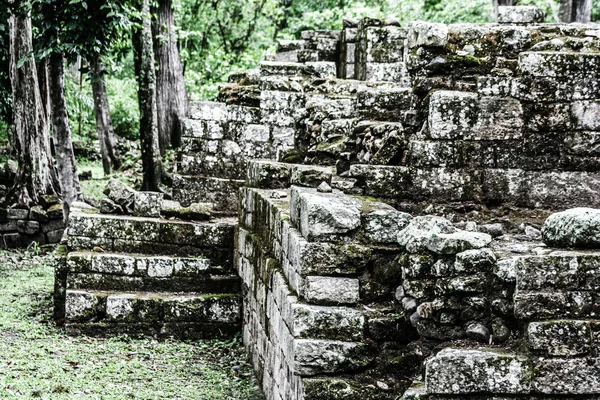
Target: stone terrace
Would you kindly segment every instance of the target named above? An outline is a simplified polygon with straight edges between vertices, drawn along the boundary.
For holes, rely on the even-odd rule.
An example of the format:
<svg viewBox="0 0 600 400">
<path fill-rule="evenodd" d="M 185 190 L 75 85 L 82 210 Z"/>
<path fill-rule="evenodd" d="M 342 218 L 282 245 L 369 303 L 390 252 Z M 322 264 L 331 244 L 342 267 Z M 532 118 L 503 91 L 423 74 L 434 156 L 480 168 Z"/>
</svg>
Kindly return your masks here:
<svg viewBox="0 0 600 400">
<path fill-rule="evenodd" d="M 600 215 L 596 209 L 577 209 L 552 215 L 568 207 L 600 207 L 597 138 L 600 132 L 600 25 L 543 24 L 541 11 L 534 7 L 500 7 L 499 25 L 415 23 L 402 27 L 395 19 L 345 21 L 343 30 L 304 32 L 299 40 L 281 42 L 279 50 L 256 69 L 233 75 L 220 91 L 218 102 L 195 103 L 186 121 L 174 184 L 174 197 L 182 206 L 196 210 L 200 201 L 215 204 L 210 221 L 165 220 L 167 202 L 152 217 L 119 216 L 76 211 L 69 226 L 68 254 L 57 269 L 57 313 L 66 311 L 66 326 L 76 331 L 132 330 L 165 336 L 200 337 L 240 331 L 267 400 L 449 399 L 597 399 L 600 394 L 599 328 L 600 296 Z"/>
</svg>

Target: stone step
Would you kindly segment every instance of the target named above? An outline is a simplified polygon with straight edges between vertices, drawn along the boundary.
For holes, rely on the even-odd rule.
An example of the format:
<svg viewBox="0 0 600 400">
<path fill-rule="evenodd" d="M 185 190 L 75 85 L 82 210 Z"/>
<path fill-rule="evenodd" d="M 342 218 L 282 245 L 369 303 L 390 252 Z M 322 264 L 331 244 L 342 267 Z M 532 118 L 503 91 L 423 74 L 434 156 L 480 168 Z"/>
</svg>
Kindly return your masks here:
<svg viewBox="0 0 600 400">
<path fill-rule="evenodd" d="M 229 269 L 213 265 L 209 259 L 179 257 L 131 255 L 115 253 L 73 252 L 67 256 L 66 273 L 66 289 L 145 291 L 179 292 L 184 291 L 202 293 L 234 293 L 239 292 L 240 279 Z"/>
<path fill-rule="evenodd" d="M 212 264 L 227 268 L 232 265 L 232 255 L 234 231 L 237 221 L 232 218 L 220 218 L 209 222 L 170 220 L 159 218 L 152 218 L 102 214 L 79 213 L 72 213 L 68 231 L 68 246 L 70 251 L 90 250 L 147 254 L 165 254 L 186 256 L 195 255 L 200 255 L 210 260 Z"/>
<path fill-rule="evenodd" d="M 244 184 L 244 180 L 216 178 L 214 177 L 183 175 L 174 174 L 173 179 L 173 194 L 174 200 L 178 201 L 182 204 L 189 204 L 195 202 L 210 202 L 215 204 L 215 210 L 225 212 L 229 212 L 233 214 L 237 212 L 237 205 L 238 191 Z M 231 246 L 233 242 L 228 243 Z"/>
<path fill-rule="evenodd" d="M 161 336 L 175 336 L 181 338 L 204 338 L 220 336 L 240 331 L 242 314 L 240 296 L 233 294 L 178 294 L 159 292 L 148 292 L 144 293 L 83 290 L 67 290 L 65 324 L 68 331 L 75 333 L 109 334 L 128 333 L 150 334 Z"/>
</svg>

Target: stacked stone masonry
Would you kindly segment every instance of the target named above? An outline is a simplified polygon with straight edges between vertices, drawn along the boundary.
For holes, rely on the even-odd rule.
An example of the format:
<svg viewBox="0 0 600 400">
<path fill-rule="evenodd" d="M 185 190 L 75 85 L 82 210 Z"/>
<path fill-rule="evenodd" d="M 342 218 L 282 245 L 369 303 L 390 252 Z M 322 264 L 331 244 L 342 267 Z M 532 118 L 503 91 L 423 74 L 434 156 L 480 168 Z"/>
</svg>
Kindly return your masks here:
<svg viewBox="0 0 600 400">
<path fill-rule="evenodd" d="M 43 205 L 39 205 L 27 208 L 16 208 L 0 209 L 0 246 L 7 248 L 13 248 L 26 247 L 34 243 L 41 245 L 59 243 L 63 237 L 65 226 L 63 212 L 63 207 L 56 196 L 44 196 Z"/>
<path fill-rule="evenodd" d="M 66 324 L 74 329 L 134 326 L 155 335 L 193 337 L 241 331 L 266 400 L 527 399 L 597 399 L 600 394 L 599 326 L 600 300 L 600 213 L 590 208 L 549 215 L 569 207 L 600 207 L 597 138 L 600 127 L 600 25 L 542 24 L 543 14 L 535 7 L 499 7 L 499 24 L 444 24 L 415 22 L 403 27 L 396 19 L 345 21 L 341 31 L 305 31 L 298 40 L 280 41 L 279 50 L 254 70 L 232 75 L 219 91 L 218 102 L 193 102 L 190 117 L 185 120 L 172 196 L 184 206 L 207 202 L 215 204 L 211 221 L 204 221 L 75 213 L 69 228 L 68 254 L 57 271 L 57 299 L 66 303 Z"/>
</svg>

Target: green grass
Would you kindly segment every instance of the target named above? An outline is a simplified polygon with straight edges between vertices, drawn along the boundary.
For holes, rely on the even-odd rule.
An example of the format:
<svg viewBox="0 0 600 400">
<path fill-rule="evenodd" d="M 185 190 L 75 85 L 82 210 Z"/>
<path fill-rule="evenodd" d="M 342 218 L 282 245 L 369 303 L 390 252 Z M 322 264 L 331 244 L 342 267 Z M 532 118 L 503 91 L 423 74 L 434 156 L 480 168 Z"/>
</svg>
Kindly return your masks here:
<svg viewBox="0 0 600 400">
<path fill-rule="evenodd" d="M 211 340 L 198 342 L 158 341 L 151 339 L 135 339 L 128 337 L 107 338 L 73 337 L 67 335 L 52 322 L 52 301 L 53 271 L 47 262 L 47 256 L 37 255 L 38 251 L 20 252 L 0 251 L 0 398 L 87 399 L 136 399 L 257 400 L 262 398 L 255 388 L 255 383 L 239 340 L 227 342 Z"/>
</svg>

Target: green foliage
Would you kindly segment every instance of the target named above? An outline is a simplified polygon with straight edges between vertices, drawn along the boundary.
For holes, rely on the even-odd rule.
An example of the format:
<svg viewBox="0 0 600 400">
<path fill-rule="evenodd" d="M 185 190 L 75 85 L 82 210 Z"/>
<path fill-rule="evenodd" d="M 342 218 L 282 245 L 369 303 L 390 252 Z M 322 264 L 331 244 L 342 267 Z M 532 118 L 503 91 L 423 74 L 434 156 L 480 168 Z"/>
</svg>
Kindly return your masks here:
<svg viewBox="0 0 600 400">
<path fill-rule="evenodd" d="M 73 76 L 68 71 L 65 75 L 65 93 L 68 115 L 71 122 L 71 129 L 75 140 L 83 140 L 95 137 L 96 133 L 95 128 L 95 117 L 93 97 L 91 87 L 88 81 L 84 79 L 80 82 L 78 76 Z"/>
<path fill-rule="evenodd" d="M 107 92 L 110 103 L 110 112 L 115 133 L 119 136 L 131 140 L 135 140 L 139 139 L 139 108 L 137 100 L 137 83 L 135 79 L 130 77 L 117 78 L 113 77 L 107 77 L 106 82 Z"/>
</svg>

